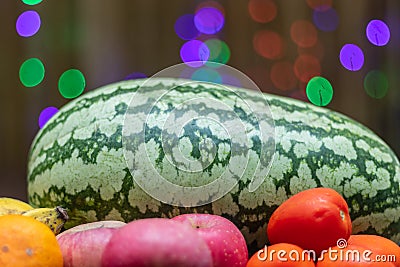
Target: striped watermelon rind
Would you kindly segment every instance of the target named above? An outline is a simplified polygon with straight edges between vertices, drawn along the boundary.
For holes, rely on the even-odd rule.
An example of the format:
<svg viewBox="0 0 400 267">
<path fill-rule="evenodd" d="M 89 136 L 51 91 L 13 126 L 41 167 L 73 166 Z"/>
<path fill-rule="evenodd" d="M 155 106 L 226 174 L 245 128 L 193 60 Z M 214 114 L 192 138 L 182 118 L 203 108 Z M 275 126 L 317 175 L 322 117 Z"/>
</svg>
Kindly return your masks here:
<svg viewBox="0 0 400 267">
<path fill-rule="evenodd" d="M 275 133 L 273 119 L 267 102 L 261 92 L 253 91 L 252 95 L 242 95 L 240 91 L 219 84 L 210 84 L 211 88 L 205 88 L 189 92 L 186 88 L 196 88 L 197 81 L 189 81 L 176 85 L 159 87 L 147 86 L 148 79 L 134 94 L 127 110 L 123 124 L 123 150 L 127 165 L 135 181 L 144 191 L 157 200 L 171 205 L 188 207 L 201 206 L 213 202 L 227 194 L 240 182 L 253 191 L 262 183 L 269 171 L 275 151 Z"/>
<path fill-rule="evenodd" d="M 65 105 L 39 132 L 34 140 L 29 154 L 28 173 L 28 190 L 30 203 L 35 206 L 49 206 L 60 205 L 68 209 L 71 218 L 69 226 L 97 220 L 110 219 L 129 221 L 140 218 L 153 217 L 170 217 L 187 212 L 205 212 L 223 215 L 231 220 L 241 229 L 250 247 L 261 247 L 266 243 L 265 230 L 268 219 L 277 206 L 293 194 L 308 188 L 323 186 L 333 188 L 343 195 L 348 203 L 355 233 L 365 233 L 378 234 L 400 242 L 400 166 L 397 157 L 384 141 L 366 127 L 339 113 L 288 98 L 265 94 L 274 119 L 276 149 L 270 171 L 257 190 L 250 193 L 246 182 L 240 181 L 228 194 L 214 202 L 199 207 L 182 207 L 165 204 L 149 196 L 135 182 L 124 157 L 123 132 L 124 115 L 128 109 L 132 97 L 141 87 L 142 79 L 112 84 L 87 93 Z M 178 86 L 184 82 L 175 79 L 159 78 L 146 83 L 148 90 L 161 90 L 166 86 L 177 85 L 181 94 L 200 92 L 212 94 L 219 88 L 207 83 L 192 83 L 188 86 Z M 258 98 L 252 91 L 231 87 L 244 98 Z M 156 140 L 158 132 L 149 127 Z M 249 155 L 257 157 L 256 151 L 250 151 Z M 147 90 L 140 90 L 143 95 Z"/>
</svg>

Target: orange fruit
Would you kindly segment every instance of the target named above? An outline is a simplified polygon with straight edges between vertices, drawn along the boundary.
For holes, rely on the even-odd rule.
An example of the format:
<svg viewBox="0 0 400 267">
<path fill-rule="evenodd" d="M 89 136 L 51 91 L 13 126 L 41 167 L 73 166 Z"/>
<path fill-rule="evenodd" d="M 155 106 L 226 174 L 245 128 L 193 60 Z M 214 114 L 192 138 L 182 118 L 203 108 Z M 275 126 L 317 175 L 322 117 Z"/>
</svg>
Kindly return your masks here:
<svg viewBox="0 0 400 267">
<path fill-rule="evenodd" d="M 313 250 L 318 255 L 325 249 L 335 245 L 339 239 L 347 240 L 351 234 L 352 228 L 351 220 L 349 214 L 348 206 L 345 200 L 339 193 L 332 189 L 328 188 L 313 188 L 298 193 L 291 197 L 280 205 L 273 213 L 267 225 L 267 235 L 271 244 L 282 243 L 288 243 L 297 245 L 306 250 Z"/>
<path fill-rule="evenodd" d="M 394 262 L 384 261 L 376 261 L 373 253 L 370 253 L 371 250 L 362 245 L 352 244 L 346 244 L 346 247 L 340 246 L 335 246 L 330 248 L 326 251 L 321 254 L 316 265 L 318 267 L 382 267 L 394 267 L 396 266 Z"/>
<path fill-rule="evenodd" d="M 0 266 L 5 267 L 63 267 L 63 257 L 55 235 L 48 226 L 32 218 L 19 215 L 5 215 L 0 217 Z"/>
<path fill-rule="evenodd" d="M 265 247 L 253 255 L 249 260 L 246 267 L 306 267 L 316 267 L 313 261 L 316 256 L 307 253 L 301 248 L 295 245 L 286 243 L 280 243 Z"/>
<path fill-rule="evenodd" d="M 397 266 L 395 267 L 400 267 L 400 247 L 394 242 L 389 239 L 376 235 L 358 234 L 360 235 L 351 235 L 348 241 L 348 245 L 357 245 L 365 248 L 371 251 L 370 258 L 374 260 L 374 261 L 379 260 L 385 261 L 387 262 L 391 262 Z"/>
</svg>

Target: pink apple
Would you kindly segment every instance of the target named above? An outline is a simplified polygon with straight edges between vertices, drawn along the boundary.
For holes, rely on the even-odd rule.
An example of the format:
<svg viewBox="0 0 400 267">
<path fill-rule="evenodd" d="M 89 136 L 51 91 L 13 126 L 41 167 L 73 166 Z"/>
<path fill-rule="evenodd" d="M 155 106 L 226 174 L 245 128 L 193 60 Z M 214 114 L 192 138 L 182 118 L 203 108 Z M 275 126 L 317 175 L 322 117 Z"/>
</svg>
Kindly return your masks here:
<svg viewBox="0 0 400 267">
<path fill-rule="evenodd" d="M 79 225 L 65 231 L 56 236 L 63 255 L 64 261 L 64 267 L 101 267 L 101 256 L 106 245 L 116 229 L 127 224 L 119 221 L 100 221 L 96 222 Z"/>
<path fill-rule="evenodd" d="M 176 267 L 213 267 L 211 253 L 206 243 L 196 232 L 193 228 L 180 222 L 164 218 L 150 218 L 148 219 L 142 219 L 131 222 L 117 230 L 111 238 L 104 251 L 102 258 L 102 267 Z"/>
<path fill-rule="evenodd" d="M 211 251 L 214 267 L 245 267 L 248 260 L 248 251 L 245 239 L 240 231 L 232 222 L 227 219 L 217 215 L 205 214 L 183 214 L 170 219 L 172 220 L 182 222 L 187 224 L 194 228 L 203 239 L 205 240 Z"/>
</svg>

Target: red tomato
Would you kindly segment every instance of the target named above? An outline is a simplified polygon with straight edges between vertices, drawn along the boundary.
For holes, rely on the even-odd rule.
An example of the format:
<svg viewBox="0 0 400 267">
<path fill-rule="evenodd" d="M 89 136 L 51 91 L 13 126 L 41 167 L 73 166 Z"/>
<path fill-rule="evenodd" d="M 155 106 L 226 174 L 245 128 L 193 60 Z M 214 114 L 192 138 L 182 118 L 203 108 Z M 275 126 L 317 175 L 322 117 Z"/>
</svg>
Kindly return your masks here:
<svg viewBox="0 0 400 267">
<path fill-rule="evenodd" d="M 374 257 L 367 248 L 359 245 L 351 244 L 346 244 L 346 247 L 338 246 L 333 247 L 321 253 L 320 257 L 316 265 L 318 267 L 360 267 L 364 266 L 379 267 L 393 267 L 397 266 L 394 263 L 386 261 L 377 262 Z"/>
<path fill-rule="evenodd" d="M 266 247 L 253 255 L 247 263 L 246 267 L 297 267 L 315 267 L 314 260 L 313 256 L 303 252 L 305 251 L 297 246 L 292 244 L 282 243 L 277 244 Z"/>
<path fill-rule="evenodd" d="M 351 235 L 348 241 L 348 245 L 354 245 L 362 247 L 371 251 L 372 253 L 370 258 L 376 261 L 376 259 L 381 260 L 388 262 L 393 262 L 396 267 L 400 267 L 400 247 L 394 242 L 389 239 L 380 236 L 374 235 Z"/>
<path fill-rule="evenodd" d="M 323 250 L 336 245 L 339 239 L 348 239 L 352 230 L 351 220 L 349 215 L 348 206 L 344 198 L 334 190 L 329 188 L 313 188 L 301 192 L 291 197 L 283 203 L 275 210 L 270 219 L 268 224 L 267 231 L 268 238 L 271 244 L 282 243 L 289 243 L 297 245 L 304 249 L 316 251 L 317 255 Z"/>
</svg>

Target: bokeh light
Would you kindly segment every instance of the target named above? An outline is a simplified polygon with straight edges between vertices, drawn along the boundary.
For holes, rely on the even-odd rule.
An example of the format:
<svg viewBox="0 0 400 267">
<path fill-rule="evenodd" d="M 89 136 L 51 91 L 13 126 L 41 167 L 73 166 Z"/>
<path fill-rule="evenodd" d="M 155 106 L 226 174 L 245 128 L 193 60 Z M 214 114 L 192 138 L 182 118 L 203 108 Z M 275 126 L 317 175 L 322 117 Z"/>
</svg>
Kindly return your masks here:
<svg viewBox="0 0 400 267">
<path fill-rule="evenodd" d="M 303 47 L 311 47 L 316 44 L 318 38 L 317 31 L 315 27 L 311 22 L 304 20 L 298 20 L 291 24 L 290 33 L 292 39 L 298 46 Z"/>
<path fill-rule="evenodd" d="M 373 44 L 377 46 L 383 46 L 387 44 L 389 42 L 390 38 L 390 32 L 389 28 L 386 23 L 380 20 L 371 20 L 368 24 L 366 28 L 366 35 L 369 41 Z"/>
<path fill-rule="evenodd" d="M 314 56 L 305 54 L 299 56 L 296 60 L 294 64 L 294 71 L 299 80 L 303 82 L 308 82 L 311 78 L 315 76 L 319 76 L 321 73 L 321 68 L 319 60 Z"/>
<path fill-rule="evenodd" d="M 30 10 L 24 12 L 17 18 L 16 25 L 16 30 L 19 35 L 23 37 L 29 37 L 34 35 L 39 31 L 41 24 L 41 20 L 39 14 L 35 11 Z"/>
<path fill-rule="evenodd" d="M 214 8 L 218 10 L 225 16 L 225 10 L 223 6 L 218 2 L 214 1 L 203 1 L 197 5 L 196 8 L 196 12 L 201 9 L 206 7 L 210 7 Z"/>
<path fill-rule="evenodd" d="M 217 70 L 208 68 L 200 68 L 193 73 L 191 77 L 192 80 L 209 82 L 214 83 L 220 84 L 224 81 L 223 80 L 221 76 L 218 72 Z"/>
<path fill-rule="evenodd" d="M 323 11 L 328 9 L 333 6 L 332 5 L 333 0 L 306 0 L 306 1 L 310 8 L 311 8 L 315 10 Z"/>
<path fill-rule="evenodd" d="M 224 15 L 218 9 L 211 7 L 206 7 L 199 9 L 196 13 L 194 17 L 194 23 L 199 32 L 206 34 L 214 34 L 218 32 L 223 28 L 224 22 Z"/>
<path fill-rule="evenodd" d="M 311 78 L 307 85 L 306 90 L 306 94 L 311 103 L 318 106 L 324 106 L 328 105 L 331 101 L 333 97 L 333 88 L 331 84 L 326 78 L 318 76 Z"/>
<path fill-rule="evenodd" d="M 23 3 L 29 5 L 34 5 L 38 4 L 42 2 L 42 0 L 22 0 Z"/>
<path fill-rule="evenodd" d="M 41 83 L 44 78 L 45 72 L 45 68 L 42 62 L 37 58 L 31 58 L 22 63 L 22 64 L 20 68 L 19 73 L 20 80 L 23 85 L 27 87 L 32 87 L 36 86 Z"/>
<path fill-rule="evenodd" d="M 141 72 L 133 72 L 129 74 L 125 77 L 125 80 L 138 79 L 145 78 L 149 77 L 147 75 Z"/>
<path fill-rule="evenodd" d="M 217 35 L 219 34 L 211 34 L 209 35 L 205 34 L 201 34 L 195 39 L 197 40 L 201 40 L 199 41 L 206 42 L 208 40 L 213 39 L 217 39 L 221 38 Z"/>
<path fill-rule="evenodd" d="M 222 79 L 222 84 L 230 85 L 232 86 L 241 87 L 242 85 L 242 84 L 239 79 L 232 75 L 228 74 L 223 74 L 221 75 Z"/>
<path fill-rule="evenodd" d="M 378 99 L 382 98 L 387 95 L 389 84 L 388 80 L 386 76 L 382 71 L 377 70 L 373 70 L 369 72 L 368 72 L 364 79 L 364 88 L 366 92 L 370 97 Z"/>
<path fill-rule="evenodd" d="M 70 69 L 66 71 L 60 76 L 58 83 L 58 86 L 60 94 L 65 98 L 69 99 L 77 97 L 82 94 L 85 88 L 86 84 L 85 78 L 81 71 L 80 71 L 76 69 Z"/>
<path fill-rule="evenodd" d="M 210 54 L 210 52 L 207 46 L 204 42 L 197 40 L 192 40 L 183 44 L 183 45 L 180 50 L 180 55 L 183 62 L 187 65 L 191 67 L 199 67 L 205 64 L 209 58 Z"/>
<path fill-rule="evenodd" d="M 174 28 L 176 33 L 181 39 L 186 40 L 191 40 L 195 38 L 200 34 L 196 27 L 194 23 L 194 15 L 192 14 L 185 14 L 177 19 L 175 23 Z"/>
<path fill-rule="evenodd" d="M 315 45 L 311 47 L 299 47 L 298 45 L 297 50 L 299 55 L 306 54 L 308 54 L 314 56 L 319 60 L 321 61 L 324 57 L 325 52 L 325 48 L 322 42 L 318 39 Z"/>
<path fill-rule="evenodd" d="M 340 60 L 342 65 L 347 69 L 351 71 L 357 71 L 361 69 L 364 63 L 364 56 L 363 52 L 359 46 L 352 44 L 345 44 L 342 48 L 340 52 Z"/>
<path fill-rule="evenodd" d="M 229 48 L 227 44 L 223 41 L 218 39 L 209 39 L 204 43 L 206 44 L 208 48 L 210 53 L 208 61 L 205 65 L 210 65 L 209 62 L 215 62 L 223 64 L 225 64 L 229 61 L 231 53 Z M 215 64 L 212 65 L 215 66 Z M 216 65 L 219 66 L 221 65 Z"/>
<path fill-rule="evenodd" d="M 338 26 L 339 22 L 339 18 L 337 13 L 335 9 L 331 8 L 329 8 L 325 10 L 314 10 L 313 15 L 313 21 L 317 28 L 322 31 L 327 32 L 331 32 L 336 30 Z"/>
<path fill-rule="evenodd" d="M 49 120 L 58 112 L 58 109 L 55 107 L 51 106 L 42 110 L 39 116 L 38 120 L 38 124 L 40 128 L 44 128 L 43 127 L 48 121 Z"/>
<path fill-rule="evenodd" d="M 290 93 L 289 96 L 292 98 L 306 102 L 309 101 L 305 92 L 305 89 L 298 89 L 300 90 L 296 90 Z"/>
<path fill-rule="evenodd" d="M 277 59 L 283 56 L 284 54 L 284 48 L 283 41 L 281 37 L 278 33 L 271 31 L 265 30 L 261 30 L 255 33 L 253 40 L 253 45 L 256 52 L 260 55 L 268 59 Z"/>
<path fill-rule="evenodd" d="M 291 90 L 295 88 L 297 84 L 297 79 L 295 74 L 293 70 L 293 64 L 289 62 L 285 61 L 283 61 L 274 64 L 271 69 L 270 76 L 271 76 L 271 80 L 275 87 L 281 90 L 288 91 L 286 90 Z"/>
<path fill-rule="evenodd" d="M 248 3 L 248 10 L 251 17 L 254 21 L 261 23 L 266 23 L 271 21 L 275 19 L 277 15 L 277 7 L 275 2 L 271 0 L 250 0 Z"/>
</svg>

